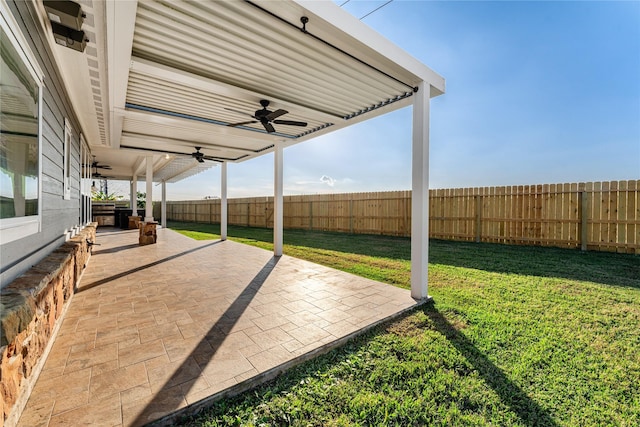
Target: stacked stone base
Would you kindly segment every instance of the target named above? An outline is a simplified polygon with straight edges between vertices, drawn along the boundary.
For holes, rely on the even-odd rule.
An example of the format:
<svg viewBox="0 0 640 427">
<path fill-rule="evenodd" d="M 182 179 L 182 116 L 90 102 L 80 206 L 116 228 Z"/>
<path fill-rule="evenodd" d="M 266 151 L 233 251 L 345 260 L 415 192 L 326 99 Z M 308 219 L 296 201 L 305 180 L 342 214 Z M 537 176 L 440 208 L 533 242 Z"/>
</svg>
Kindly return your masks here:
<svg viewBox="0 0 640 427">
<path fill-rule="evenodd" d="M 96 227 L 94 223 L 84 229 L 76 236 L 65 243 L 36 265 L 0 291 L 0 426 L 13 424 L 17 421 L 44 361 L 43 357 L 56 326 L 60 321 L 66 303 L 74 293 L 91 253 L 91 246 L 89 242 L 95 242 Z"/>
<path fill-rule="evenodd" d="M 158 222 L 139 222 L 139 245 L 142 246 L 144 245 L 155 244 L 157 240 L 157 228 Z"/>
</svg>

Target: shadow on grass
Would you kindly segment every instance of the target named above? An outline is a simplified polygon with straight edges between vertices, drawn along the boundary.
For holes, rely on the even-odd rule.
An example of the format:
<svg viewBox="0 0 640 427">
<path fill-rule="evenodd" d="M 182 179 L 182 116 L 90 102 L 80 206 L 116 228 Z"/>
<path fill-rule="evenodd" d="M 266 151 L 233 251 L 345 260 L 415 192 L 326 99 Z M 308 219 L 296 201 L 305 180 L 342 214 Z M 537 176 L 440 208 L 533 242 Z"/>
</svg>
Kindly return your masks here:
<svg viewBox="0 0 640 427">
<path fill-rule="evenodd" d="M 214 402 L 200 414 L 181 419 L 180 425 L 197 426 L 204 425 L 222 425 L 220 418 L 225 415 L 234 415 L 238 411 L 238 423 L 243 417 L 242 413 L 260 405 L 270 408 L 272 396 L 286 396 L 292 393 L 291 405 L 295 406 L 299 404 L 294 390 L 310 376 L 326 377 L 326 373 L 331 367 L 345 362 L 352 355 L 363 351 L 376 336 L 386 333 L 392 321 L 377 327 L 350 341 L 343 346 L 293 368 L 279 377 L 254 389 L 232 397 Z M 537 426 L 554 427 L 559 426 L 549 411 L 544 408 L 508 377 L 508 374 L 498 367 L 463 334 L 456 329 L 432 303 L 428 303 L 396 319 L 401 320 L 421 310 L 430 321 L 414 325 L 417 330 L 430 329 L 442 334 L 447 340 L 468 362 L 500 400 L 520 421 L 519 425 L 531 427 Z M 280 412 L 267 410 L 264 414 L 270 420 L 262 420 L 272 425 L 281 425 Z M 447 407 L 452 403 L 448 400 L 438 403 Z M 274 405 L 284 408 L 288 405 L 280 401 Z M 326 404 L 325 398 L 321 397 L 318 402 L 320 406 Z M 489 421 L 492 415 L 478 413 Z M 360 373 L 354 373 L 355 381 L 359 381 Z M 408 395 L 414 392 L 408 382 Z M 335 416 L 335 408 L 326 408 Z M 360 416 L 365 416 L 368 410 L 364 409 Z M 333 382 L 339 388 L 342 381 Z M 220 424 L 211 421 L 217 418 Z M 322 387 L 333 387 L 330 383 Z M 437 406 L 430 409 L 437 411 Z"/>
<path fill-rule="evenodd" d="M 503 404 L 509 407 L 520 419 L 525 426 L 548 426 L 552 427 L 558 425 L 552 416 L 515 383 L 508 378 L 507 374 L 488 359 L 486 355 L 476 348 L 474 344 L 454 327 L 432 303 L 428 303 L 421 309 L 431 320 L 436 330 L 444 336 L 467 360 L 499 397 Z"/>
<path fill-rule="evenodd" d="M 429 260 L 431 264 L 440 264 L 500 273 L 561 278 L 583 281 L 589 281 L 609 285 L 640 288 L 640 256 L 635 255 L 598 252 L 583 252 L 578 250 L 546 247 L 507 245 L 489 243 L 457 242 L 430 239 Z M 379 257 L 410 262 L 410 239 L 401 237 L 366 235 L 298 230 L 284 230 L 284 244 L 375 257 Z M 228 233 L 230 237 L 253 240 L 268 243 L 273 241 L 272 229 L 233 226 L 229 226 Z M 209 224 L 169 222 L 169 227 L 178 230 L 189 230 L 215 234 L 219 233 L 219 224 Z"/>
</svg>

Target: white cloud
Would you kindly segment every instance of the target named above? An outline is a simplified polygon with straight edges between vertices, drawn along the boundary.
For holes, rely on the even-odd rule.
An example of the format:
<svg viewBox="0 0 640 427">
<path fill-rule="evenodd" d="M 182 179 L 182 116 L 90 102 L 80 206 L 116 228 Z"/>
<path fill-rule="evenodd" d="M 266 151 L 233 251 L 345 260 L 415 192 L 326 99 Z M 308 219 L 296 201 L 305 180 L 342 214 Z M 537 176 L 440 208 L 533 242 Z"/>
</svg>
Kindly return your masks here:
<svg viewBox="0 0 640 427">
<path fill-rule="evenodd" d="M 332 178 L 326 175 L 323 175 L 320 179 L 321 182 L 325 183 L 331 187 L 334 187 L 334 185 L 336 181 Z"/>
</svg>

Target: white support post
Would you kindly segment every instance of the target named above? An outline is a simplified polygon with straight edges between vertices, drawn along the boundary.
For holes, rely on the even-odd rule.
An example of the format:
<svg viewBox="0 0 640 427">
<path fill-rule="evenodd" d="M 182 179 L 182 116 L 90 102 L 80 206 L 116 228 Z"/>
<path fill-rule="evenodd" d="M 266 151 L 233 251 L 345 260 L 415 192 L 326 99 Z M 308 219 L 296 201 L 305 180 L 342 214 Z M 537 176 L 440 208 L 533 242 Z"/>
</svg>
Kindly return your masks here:
<svg viewBox="0 0 640 427">
<path fill-rule="evenodd" d="M 413 113 L 412 164 L 412 206 L 411 237 L 411 296 L 415 299 L 420 300 L 428 298 L 428 282 L 429 206 L 429 116 L 430 86 L 422 81 L 414 95 Z"/>
<path fill-rule="evenodd" d="M 144 222 L 154 222 L 153 214 L 152 199 L 153 170 L 153 156 L 146 156 L 146 192 L 145 213 Z"/>
<path fill-rule="evenodd" d="M 227 181 L 227 163 L 223 162 L 221 166 L 221 191 L 220 230 L 220 236 L 222 241 L 227 240 L 228 211 L 227 208 L 227 190 L 228 186 Z"/>
<path fill-rule="evenodd" d="M 161 227 L 166 229 L 167 225 L 166 202 L 166 181 L 162 181 L 162 185 L 161 186 L 162 190 L 161 209 Z"/>
<path fill-rule="evenodd" d="M 134 171 L 134 174 L 132 180 L 131 198 L 132 216 L 138 216 L 137 207 L 137 176 Z"/>
<path fill-rule="evenodd" d="M 283 148 L 282 143 L 276 141 L 274 153 L 274 222 L 273 226 L 274 248 L 274 256 L 281 256 L 283 253 Z"/>
</svg>

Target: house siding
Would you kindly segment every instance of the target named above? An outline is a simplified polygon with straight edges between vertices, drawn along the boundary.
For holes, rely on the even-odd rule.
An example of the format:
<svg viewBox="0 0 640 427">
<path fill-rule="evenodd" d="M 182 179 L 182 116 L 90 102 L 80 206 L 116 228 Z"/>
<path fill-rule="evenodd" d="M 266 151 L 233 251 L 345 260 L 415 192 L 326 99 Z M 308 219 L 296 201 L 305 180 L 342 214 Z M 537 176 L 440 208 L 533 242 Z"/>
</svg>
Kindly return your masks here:
<svg viewBox="0 0 640 427">
<path fill-rule="evenodd" d="M 41 179 L 40 183 L 41 193 L 41 229 L 38 233 L 4 244 L 0 235 L 0 287 L 6 286 L 17 277 L 42 259 L 66 240 L 66 233 L 80 225 L 81 198 L 80 193 L 80 127 L 72 109 L 61 79 L 55 66 L 53 57 L 38 19 L 33 2 L 17 1 L 7 1 L 12 13 L 34 56 L 44 73 L 42 116 Z M 63 198 L 63 183 L 64 121 L 66 117 L 72 126 L 71 161 L 71 196 L 69 200 Z"/>
</svg>

